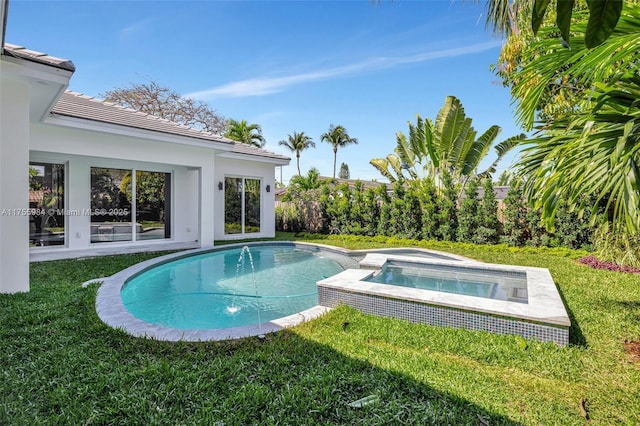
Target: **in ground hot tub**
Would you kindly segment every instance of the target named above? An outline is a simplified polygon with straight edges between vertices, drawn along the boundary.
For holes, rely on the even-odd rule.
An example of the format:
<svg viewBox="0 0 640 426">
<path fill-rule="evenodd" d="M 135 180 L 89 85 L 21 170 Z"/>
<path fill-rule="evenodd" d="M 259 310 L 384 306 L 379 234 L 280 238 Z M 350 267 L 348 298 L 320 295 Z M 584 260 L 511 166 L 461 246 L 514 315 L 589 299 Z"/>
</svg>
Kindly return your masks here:
<svg viewBox="0 0 640 426">
<path fill-rule="evenodd" d="M 559 293 L 548 270 L 541 268 L 488 264 L 471 261 L 457 261 L 419 258 L 378 253 L 370 253 L 360 263 L 360 269 L 350 269 L 318 282 L 319 305 L 332 308 L 344 303 L 365 313 L 408 320 L 413 322 L 493 332 L 503 334 L 514 334 L 533 339 L 554 342 L 562 346 L 568 345 L 570 321 Z"/>
</svg>

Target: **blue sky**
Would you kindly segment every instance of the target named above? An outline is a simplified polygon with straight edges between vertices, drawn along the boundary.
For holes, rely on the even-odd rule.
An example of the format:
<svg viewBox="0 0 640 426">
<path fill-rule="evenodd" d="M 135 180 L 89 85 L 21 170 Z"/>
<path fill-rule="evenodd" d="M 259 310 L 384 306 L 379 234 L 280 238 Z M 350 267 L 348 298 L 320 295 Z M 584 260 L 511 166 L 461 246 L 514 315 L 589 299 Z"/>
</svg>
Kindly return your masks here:
<svg viewBox="0 0 640 426">
<path fill-rule="evenodd" d="M 294 131 L 303 131 L 314 139 L 316 147 L 301 153 L 301 172 L 317 166 L 322 175 L 332 175 L 333 155 L 331 146 L 319 140 L 330 124 L 343 124 L 360 143 L 338 150 L 338 163 L 348 163 L 352 178 L 385 180 L 369 163 L 372 158 L 383 157 L 394 150 L 397 131 L 407 132 L 407 121 L 415 121 L 416 114 L 434 119 L 448 94 L 459 97 L 478 132 L 495 123 L 503 128 L 498 141 L 521 132 L 514 124 L 511 98 L 488 68 L 497 60 L 501 42 L 485 29 L 484 3 L 458 0 L 426 1 L 207 1 L 40 1 L 10 0 L 6 41 L 72 60 L 77 68 L 69 88 L 97 98 L 107 90 L 152 80 L 175 91 L 207 102 L 224 117 L 260 124 L 267 142 L 265 149 L 291 156 L 293 162 L 282 171 L 285 183 L 296 173 L 295 157 L 277 144 Z M 501 164 L 501 170 L 513 162 L 512 155 Z"/>
</svg>

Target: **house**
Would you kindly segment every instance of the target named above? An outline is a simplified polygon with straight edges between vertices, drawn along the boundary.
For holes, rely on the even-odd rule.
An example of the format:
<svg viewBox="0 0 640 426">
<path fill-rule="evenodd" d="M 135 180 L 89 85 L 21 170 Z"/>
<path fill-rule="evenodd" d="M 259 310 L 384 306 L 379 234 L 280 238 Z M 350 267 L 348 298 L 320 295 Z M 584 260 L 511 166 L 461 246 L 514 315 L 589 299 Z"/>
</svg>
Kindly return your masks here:
<svg viewBox="0 0 640 426">
<path fill-rule="evenodd" d="M 0 61 L 0 293 L 29 291 L 29 261 L 141 251 L 190 248 L 212 246 L 215 240 L 275 236 L 274 196 L 276 167 L 289 164 L 289 158 L 67 90 L 75 68 L 73 62 L 6 43 L 3 39 Z M 7 2 L 2 2 L 3 16 Z"/>
</svg>

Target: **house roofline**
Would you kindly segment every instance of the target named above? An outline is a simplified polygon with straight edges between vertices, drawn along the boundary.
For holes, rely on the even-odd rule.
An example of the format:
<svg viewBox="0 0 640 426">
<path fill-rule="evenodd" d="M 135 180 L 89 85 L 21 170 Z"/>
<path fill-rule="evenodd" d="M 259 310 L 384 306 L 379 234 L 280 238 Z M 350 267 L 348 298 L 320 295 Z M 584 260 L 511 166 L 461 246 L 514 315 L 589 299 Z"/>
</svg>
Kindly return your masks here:
<svg viewBox="0 0 640 426">
<path fill-rule="evenodd" d="M 41 52 L 30 50 L 22 46 L 6 43 L 4 41 L 4 37 L 3 35 L 2 48 L 2 55 L 31 62 L 66 71 L 70 73 L 74 73 L 76 69 L 72 61 L 65 59 L 52 56 Z M 6 10 L 3 18 L 6 19 Z M 3 31 L 6 28 L 3 24 Z"/>
<path fill-rule="evenodd" d="M 264 151 L 264 154 L 260 153 L 240 153 L 229 151 L 216 155 L 218 157 L 241 160 L 245 160 L 252 159 L 250 160 L 279 165 L 289 165 L 291 159 L 287 157 L 277 156 L 267 151 Z"/>
<path fill-rule="evenodd" d="M 219 151 L 231 151 L 234 145 L 224 142 L 217 142 L 209 140 L 192 137 L 176 135 L 168 133 L 122 125 L 55 113 L 52 112 L 45 118 L 44 123 L 65 127 L 97 132 L 106 133 L 170 143 L 176 143 L 184 145 L 218 150 Z"/>
</svg>

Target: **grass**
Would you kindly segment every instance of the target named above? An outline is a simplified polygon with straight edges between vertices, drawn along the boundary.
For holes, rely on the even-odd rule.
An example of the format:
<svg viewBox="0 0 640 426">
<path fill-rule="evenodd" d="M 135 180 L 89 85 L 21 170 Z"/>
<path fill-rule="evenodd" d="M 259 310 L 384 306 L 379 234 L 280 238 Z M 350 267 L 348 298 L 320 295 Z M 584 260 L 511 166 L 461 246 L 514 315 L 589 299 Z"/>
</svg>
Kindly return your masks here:
<svg viewBox="0 0 640 426">
<path fill-rule="evenodd" d="M 32 264 L 30 293 L 0 296 L 0 424 L 217 424 L 221 425 L 252 424 L 480 424 L 479 416 L 489 424 L 585 424 L 581 411 L 583 400 L 592 424 L 640 424 L 640 369 L 624 351 L 624 340 L 640 340 L 640 280 L 638 276 L 591 269 L 574 261 L 585 253 L 566 250 L 530 249 L 341 236 L 304 236 L 297 239 L 353 248 L 415 246 L 445 250 L 483 261 L 549 267 L 572 318 L 571 346 L 562 348 L 529 340 L 525 350 L 516 337 L 411 324 L 402 321 L 366 316 L 348 307 L 337 308 L 321 318 L 286 331 L 268 335 L 263 343 L 256 339 L 199 343 L 169 343 L 131 337 L 100 322 L 94 308 L 97 285 L 83 290 L 79 284 L 90 278 L 108 275 L 158 254 L 143 254 Z M 379 400 L 361 408 L 350 407 L 349 403 L 374 394 Z M 292 234 L 278 234 L 278 239 L 294 239 Z"/>
</svg>

